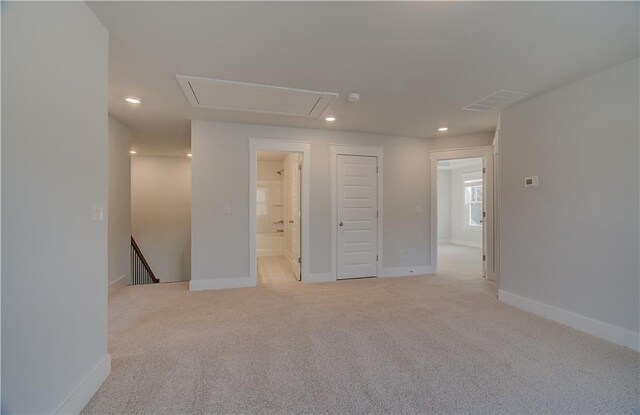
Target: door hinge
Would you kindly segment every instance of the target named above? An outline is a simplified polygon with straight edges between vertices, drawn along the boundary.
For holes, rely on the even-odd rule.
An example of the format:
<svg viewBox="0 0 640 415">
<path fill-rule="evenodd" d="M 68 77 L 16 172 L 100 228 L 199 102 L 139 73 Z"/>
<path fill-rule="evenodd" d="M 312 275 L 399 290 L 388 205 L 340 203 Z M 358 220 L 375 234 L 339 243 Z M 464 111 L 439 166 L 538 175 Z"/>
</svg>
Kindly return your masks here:
<svg viewBox="0 0 640 415">
<path fill-rule="evenodd" d="M 301 257 L 298 257 L 298 263 L 301 264 Z"/>
<path fill-rule="evenodd" d="M 376 255 L 376 262 L 378 262 L 378 255 Z"/>
<path fill-rule="evenodd" d="M 483 218 L 487 217 L 486 216 L 486 211 L 483 211 Z"/>
<path fill-rule="evenodd" d="M 376 173 L 380 172 L 379 171 L 379 169 L 377 166 L 376 168 Z"/>
<path fill-rule="evenodd" d="M 302 169 L 302 164 L 298 164 L 298 170 L 301 171 Z"/>
<path fill-rule="evenodd" d="M 482 173 L 486 173 L 486 168 L 483 167 L 482 172 Z"/>
<path fill-rule="evenodd" d="M 486 255 L 483 255 L 483 261 L 486 261 Z"/>
<path fill-rule="evenodd" d="M 379 211 L 376 212 L 376 217 L 379 218 Z"/>
</svg>

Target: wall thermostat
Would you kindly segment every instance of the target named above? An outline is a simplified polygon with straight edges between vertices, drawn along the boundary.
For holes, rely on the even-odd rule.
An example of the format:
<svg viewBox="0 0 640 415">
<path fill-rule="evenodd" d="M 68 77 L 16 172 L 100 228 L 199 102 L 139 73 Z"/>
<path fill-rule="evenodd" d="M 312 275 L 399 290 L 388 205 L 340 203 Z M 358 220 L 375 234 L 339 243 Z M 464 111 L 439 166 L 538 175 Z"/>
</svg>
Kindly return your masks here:
<svg viewBox="0 0 640 415">
<path fill-rule="evenodd" d="M 532 176 L 530 177 L 526 177 L 524 181 L 524 187 L 539 187 L 539 181 L 538 176 Z"/>
</svg>

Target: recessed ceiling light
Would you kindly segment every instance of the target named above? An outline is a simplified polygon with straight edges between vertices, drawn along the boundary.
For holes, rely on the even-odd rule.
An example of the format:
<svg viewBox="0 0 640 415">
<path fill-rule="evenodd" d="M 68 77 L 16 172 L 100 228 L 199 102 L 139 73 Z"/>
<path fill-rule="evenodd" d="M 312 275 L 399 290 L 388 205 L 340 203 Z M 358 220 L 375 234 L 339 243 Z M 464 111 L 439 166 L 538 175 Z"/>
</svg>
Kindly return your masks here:
<svg viewBox="0 0 640 415">
<path fill-rule="evenodd" d="M 438 128 L 438 131 L 443 132 L 448 131 L 448 127 L 442 127 Z"/>
<path fill-rule="evenodd" d="M 137 151 L 133 150 L 130 150 L 130 154 L 137 154 Z"/>
<path fill-rule="evenodd" d="M 188 157 L 192 158 L 190 157 L 192 157 L 192 153 L 188 153 L 187 156 Z"/>
<path fill-rule="evenodd" d="M 132 104 L 140 104 L 141 102 L 142 101 L 138 98 L 134 97 L 128 97 L 124 100 Z"/>
<path fill-rule="evenodd" d="M 336 117 L 327 117 L 326 116 L 325 121 L 329 122 L 333 122 L 336 121 Z"/>
</svg>

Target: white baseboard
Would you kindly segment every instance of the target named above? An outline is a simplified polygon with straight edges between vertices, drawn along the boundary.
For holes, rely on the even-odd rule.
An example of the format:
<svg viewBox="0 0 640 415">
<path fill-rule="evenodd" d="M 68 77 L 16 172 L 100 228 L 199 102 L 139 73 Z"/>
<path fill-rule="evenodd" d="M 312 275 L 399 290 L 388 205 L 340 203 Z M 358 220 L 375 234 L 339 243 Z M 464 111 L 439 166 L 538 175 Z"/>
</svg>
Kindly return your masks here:
<svg viewBox="0 0 640 415">
<path fill-rule="evenodd" d="M 79 414 L 84 407 L 89 401 L 108 377 L 111 371 L 111 357 L 107 353 L 86 376 L 82 381 L 68 397 L 64 401 L 55 412 L 57 414 Z"/>
<path fill-rule="evenodd" d="M 110 294 L 125 286 L 126 286 L 129 281 L 129 275 L 125 274 L 108 284 L 108 293 Z"/>
<path fill-rule="evenodd" d="M 336 278 L 334 274 L 330 272 L 326 273 L 312 273 L 305 277 L 303 274 L 303 282 L 306 283 L 314 283 L 333 282 L 337 282 Z"/>
<path fill-rule="evenodd" d="M 415 267 L 391 268 L 384 269 L 382 275 L 379 276 L 383 278 L 392 277 L 399 277 L 419 275 L 432 274 L 435 272 L 431 266 L 417 266 Z"/>
<path fill-rule="evenodd" d="M 500 301 L 504 303 L 547 318 L 573 328 L 601 338 L 616 344 L 630 348 L 636 351 L 640 351 L 640 334 L 629 330 L 600 321 L 569 311 L 501 290 L 499 290 L 498 295 Z"/>
<path fill-rule="evenodd" d="M 480 243 L 469 241 L 461 240 L 451 239 L 449 243 L 451 244 L 469 247 L 478 248 L 482 248 L 482 243 Z"/>
<path fill-rule="evenodd" d="M 238 288 L 252 287 L 256 285 L 256 281 L 248 277 L 243 278 L 233 278 L 197 280 L 191 279 L 189 286 L 190 291 L 213 290 L 219 289 Z"/>
</svg>

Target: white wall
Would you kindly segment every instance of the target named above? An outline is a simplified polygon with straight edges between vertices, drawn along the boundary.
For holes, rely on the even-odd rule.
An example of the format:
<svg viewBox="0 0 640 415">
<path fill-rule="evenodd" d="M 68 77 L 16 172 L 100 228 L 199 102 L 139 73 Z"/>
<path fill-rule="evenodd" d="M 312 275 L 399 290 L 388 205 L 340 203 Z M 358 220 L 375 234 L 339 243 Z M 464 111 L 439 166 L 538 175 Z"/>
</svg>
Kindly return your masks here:
<svg viewBox="0 0 640 415">
<path fill-rule="evenodd" d="M 472 165 L 451 169 L 451 242 L 456 244 L 481 248 L 483 240 L 483 234 L 481 226 L 474 228 L 467 226 L 466 219 L 465 191 L 464 182 L 464 174 L 474 172 L 481 171 L 482 167 L 482 159 L 476 159 L 476 164 Z"/>
<path fill-rule="evenodd" d="M 164 282 L 190 280 L 191 273 L 191 159 L 184 157 L 156 157 L 137 155 L 131 158 L 131 227 L 133 236 L 157 278 Z M 224 177 L 229 175 L 225 172 L 219 172 Z"/>
<path fill-rule="evenodd" d="M 108 122 L 108 206 L 107 212 L 108 216 L 108 273 L 109 291 L 111 292 L 131 282 L 130 281 L 131 259 L 130 254 L 131 218 L 131 163 L 130 159 L 131 131 L 123 124 L 109 115 Z"/>
<path fill-rule="evenodd" d="M 1 345 L 1 332 L 2 334 L 1 326 L 1 296 L 2 276 L 1 251 L 1 236 L 0 239 L 0 374 L 2 374 L 1 363 L 2 358 Z M 2 149 L 1 140 L 2 134 L 0 130 L 0 218 L 1 216 L 1 205 L 2 207 L 1 198 L 2 193 L 1 190 L 2 189 L 1 182 L 1 147 Z M 2 393 L 1 380 L 2 376 L 0 375 L 0 412 L 2 407 Z M 0 5 L 0 44 L 2 38 L 1 34 L 2 18 L 2 8 Z M 0 102 L 0 126 L 2 125 L 1 116 L 2 113 L 1 108 L 1 99 Z M 0 236 L 1 234 L 1 225 L 2 221 L 0 219 Z M 1 67 L 1 57 L 0 55 L 0 69 Z M 0 83 L 0 95 L 1 93 L 1 81 Z M 0 73 L 1 75 L 1 68 Z"/>
<path fill-rule="evenodd" d="M 579 320 L 591 327 L 599 327 L 618 339 L 633 338 L 629 333 L 636 333 L 636 349 L 640 315 L 639 292 L 640 267 L 638 262 L 639 242 L 639 203 L 637 191 L 639 187 L 639 80 L 638 59 L 623 64 L 534 98 L 504 111 L 501 116 L 500 149 L 501 157 L 500 279 L 502 290 L 529 300 L 587 317 L 596 321 Z M 540 188 L 523 188 L 523 178 L 538 174 L 540 182 Z M 600 325 L 596 322 L 606 323 L 620 329 Z"/>
<path fill-rule="evenodd" d="M 35 3 L 3 2 L 2 10 L 2 194 L 2 413 L 46 413 L 79 411 L 108 375 L 110 368 L 107 346 L 107 222 L 92 220 L 93 203 L 103 204 L 106 212 L 107 192 L 107 111 L 108 33 L 84 2 Z"/>
<path fill-rule="evenodd" d="M 258 180 L 271 181 L 282 181 L 283 176 L 277 174 L 276 172 L 283 169 L 283 164 L 282 160 L 278 161 L 274 160 L 257 160 L 257 174 Z"/>
<path fill-rule="evenodd" d="M 310 273 L 331 273 L 331 235 L 330 164 L 330 144 L 377 145 L 384 146 L 384 268 L 392 268 L 429 265 L 429 208 L 429 150 L 486 145 L 491 144 L 493 133 L 470 136 L 423 139 L 348 132 L 197 121 L 192 123 L 192 186 L 192 280 L 204 279 L 248 278 L 249 274 L 249 137 L 311 141 L 310 182 Z M 230 205 L 231 214 L 224 214 L 224 205 Z"/>
<path fill-rule="evenodd" d="M 438 185 L 437 189 L 438 193 L 437 201 L 438 205 L 438 241 L 444 243 L 450 243 L 452 235 L 451 230 L 452 220 L 451 213 L 452 209 L 451 202 L 451 171 L 447 169 L 438 168 Z"/>
</svg>

